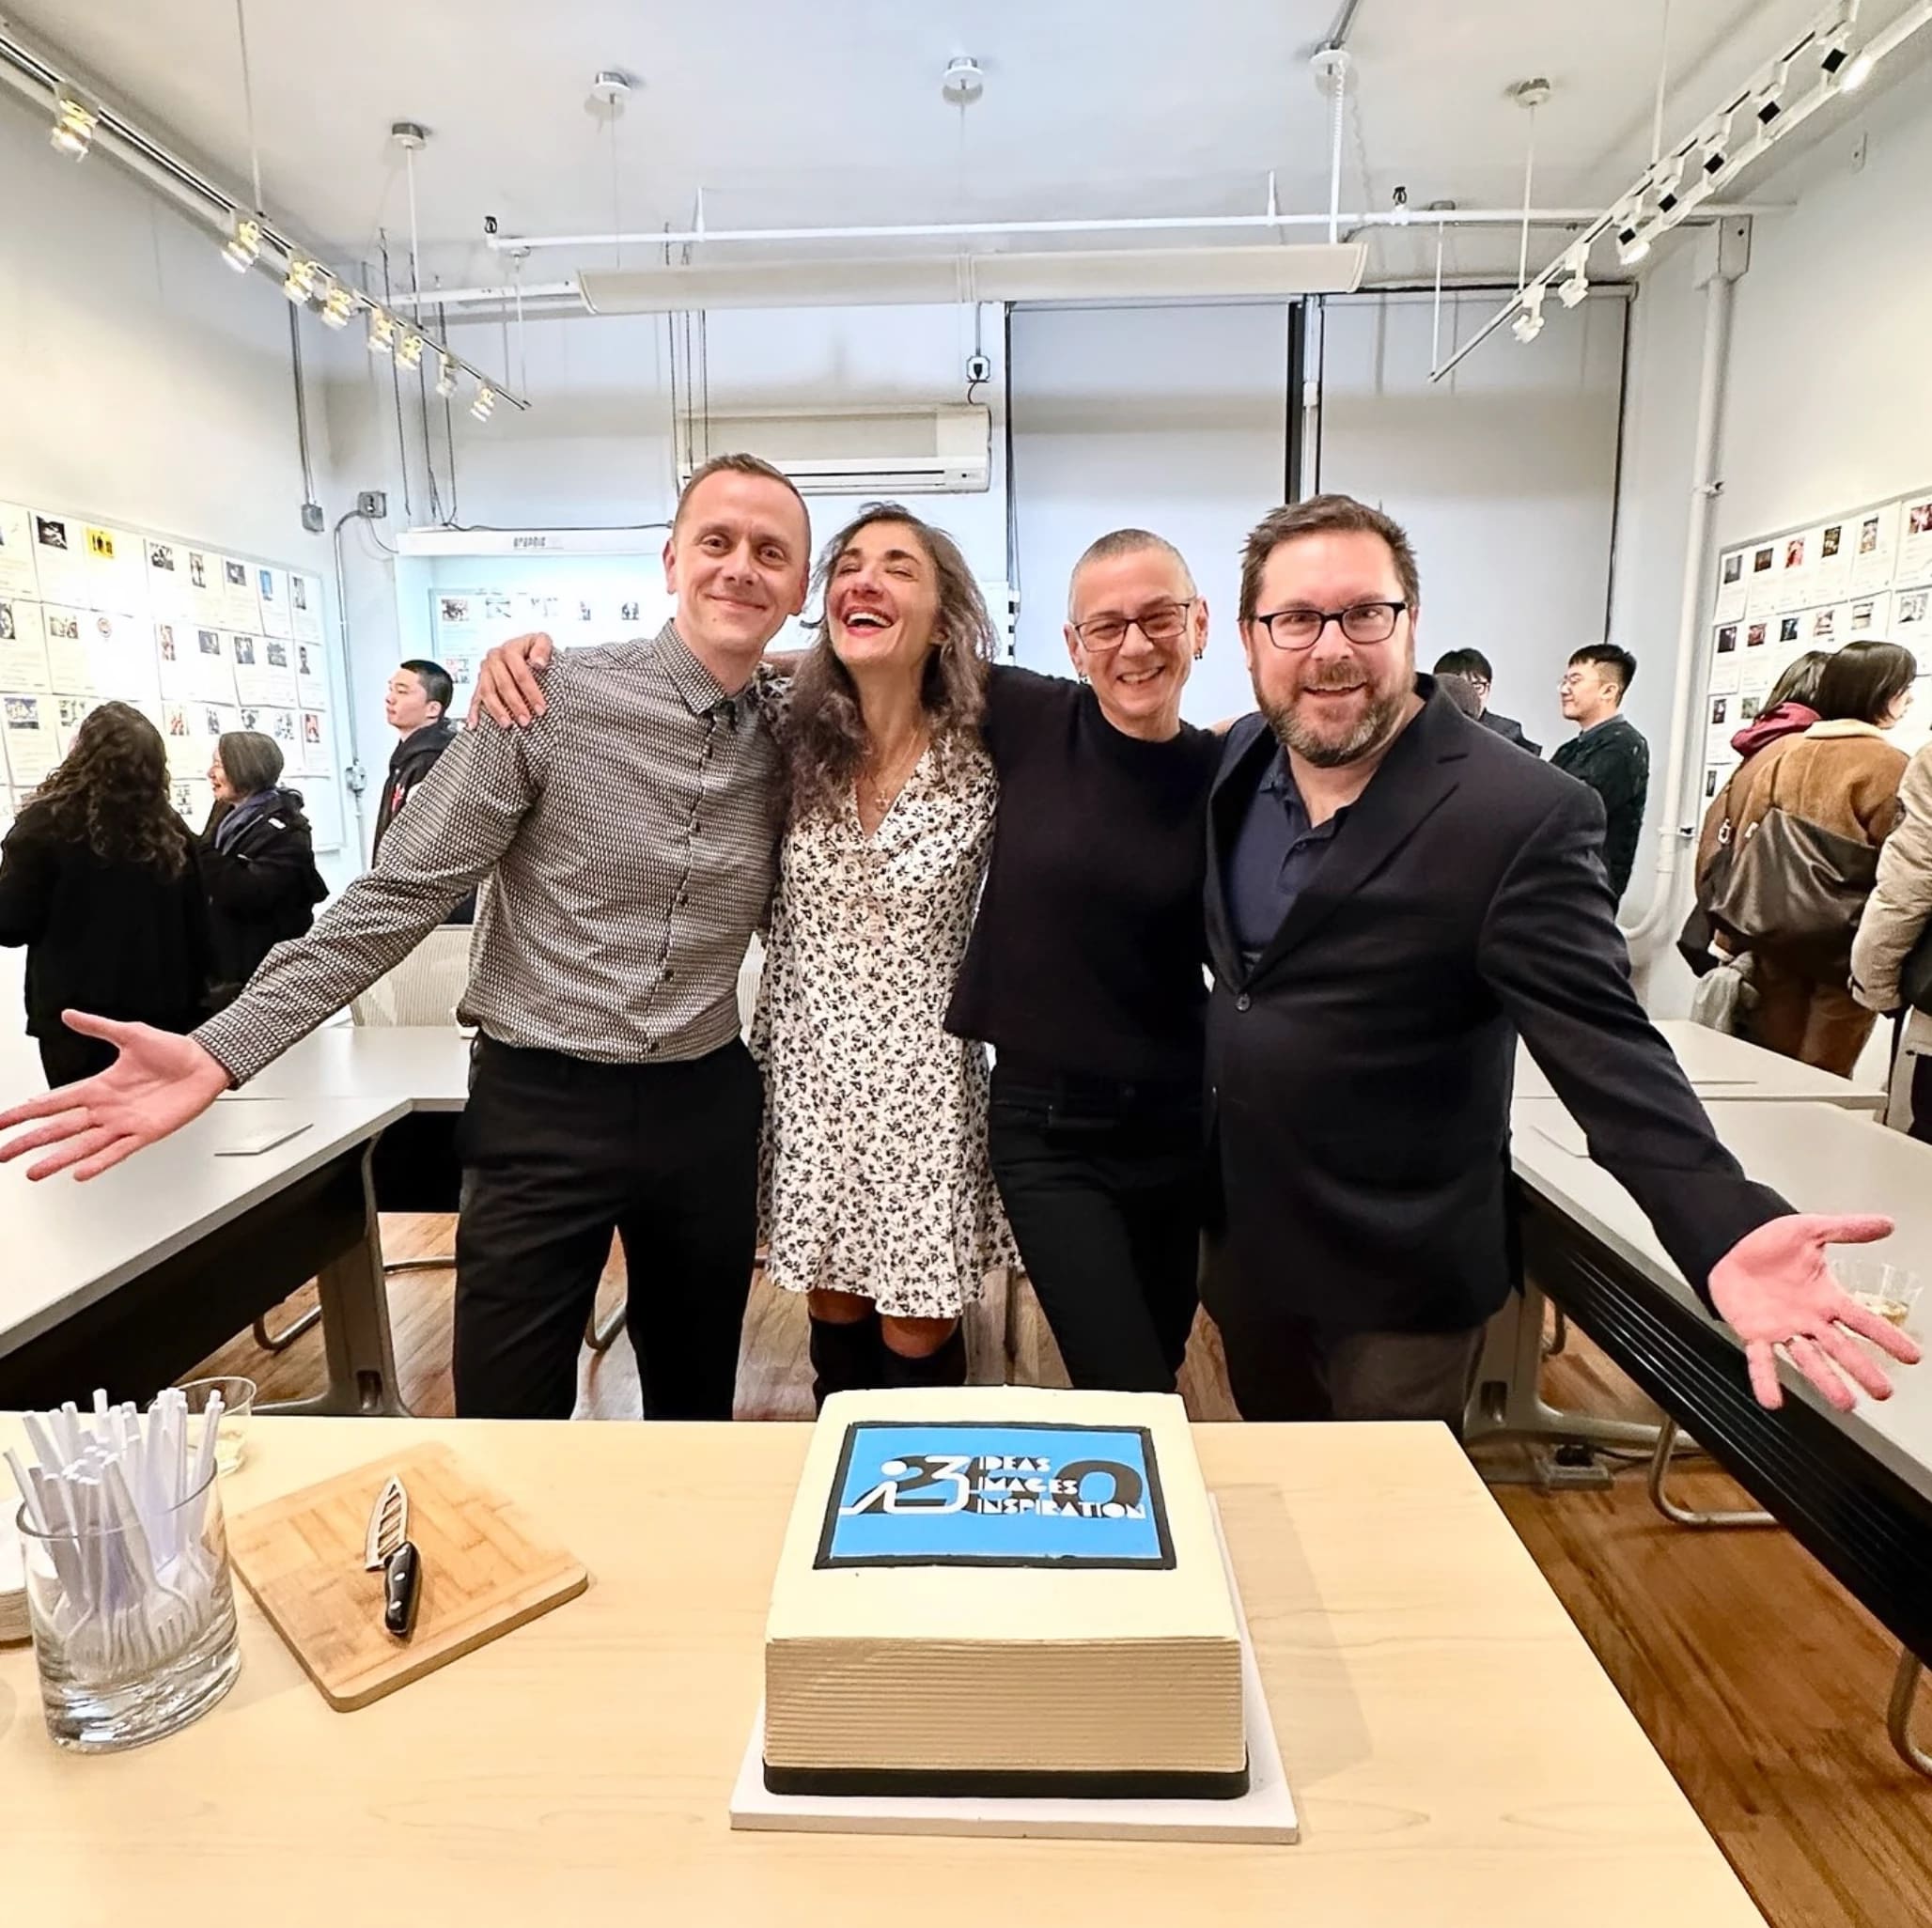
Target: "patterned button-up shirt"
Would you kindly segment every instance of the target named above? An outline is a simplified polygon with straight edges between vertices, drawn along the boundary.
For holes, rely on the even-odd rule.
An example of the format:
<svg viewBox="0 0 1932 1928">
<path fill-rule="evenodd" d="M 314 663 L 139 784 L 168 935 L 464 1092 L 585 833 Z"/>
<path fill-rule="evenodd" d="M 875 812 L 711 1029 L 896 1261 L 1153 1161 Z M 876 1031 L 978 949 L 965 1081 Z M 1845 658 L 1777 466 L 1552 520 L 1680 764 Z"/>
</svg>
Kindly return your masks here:
<svg viewBox="0 0 1932 1928">
<path fill-rule="evenodd" d="M 548 711 L 525 731 L 485 725 L 460 734 L 389 830 L 375 868 L 350 885 L 306 937 L 275 947 L 238 1001 L 195 1034 L 239 1083 L 251 1077 L 394 966 L 487 875 L 460 1016 L 505 1044 L 615 1064 L 698 1058 L 738 1034 L 737 977 L 746 947 L 771 899 L 781 816 L 778 750 L 769 727 L 774 694 L 760 681 L 728 697 L 669 625 L 655 638 L 561 653 L 544 679 Z"/>
</svg>

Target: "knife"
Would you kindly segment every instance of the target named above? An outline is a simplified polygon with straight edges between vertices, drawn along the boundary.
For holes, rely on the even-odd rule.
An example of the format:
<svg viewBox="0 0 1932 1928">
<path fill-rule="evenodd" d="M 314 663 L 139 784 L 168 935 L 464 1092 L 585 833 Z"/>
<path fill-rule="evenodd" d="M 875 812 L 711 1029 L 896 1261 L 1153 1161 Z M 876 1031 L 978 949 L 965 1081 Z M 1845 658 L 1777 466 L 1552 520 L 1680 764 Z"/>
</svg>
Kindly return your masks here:
<svg viewBox="0 0 1932 1928">
<path fill-rule="evenodd" d="M 392 1636 L 406 1641 L 413 1632 L 421 1588 L 421 1562 L 417 1547 L 408 1537 L 409 1499 L 401 1478 L 392 1475 L 380 1492 L 369 1516 L 365 1547 L 365 1570 L 384 1574 L 383 1626 Z"/>
</svg>

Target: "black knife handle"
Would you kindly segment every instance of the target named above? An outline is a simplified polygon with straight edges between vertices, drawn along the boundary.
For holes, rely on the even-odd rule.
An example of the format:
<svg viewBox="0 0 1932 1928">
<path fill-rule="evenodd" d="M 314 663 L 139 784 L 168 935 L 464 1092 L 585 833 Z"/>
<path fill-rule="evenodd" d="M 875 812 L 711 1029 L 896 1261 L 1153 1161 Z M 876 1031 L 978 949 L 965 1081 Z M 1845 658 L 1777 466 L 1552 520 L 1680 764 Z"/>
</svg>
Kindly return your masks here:
<svg viewBox="0 0 1932 1928">
<path fill-rule="evenodd" d="M 383 1623 L 386 1632 L 401 1640 L 407 1640 L 413 1632 L 420 1596 L 421 1559 L 413 1542 L 404 1541 L 390 1557 L 384 1567 L 384 1599 Z"/>
</svg>

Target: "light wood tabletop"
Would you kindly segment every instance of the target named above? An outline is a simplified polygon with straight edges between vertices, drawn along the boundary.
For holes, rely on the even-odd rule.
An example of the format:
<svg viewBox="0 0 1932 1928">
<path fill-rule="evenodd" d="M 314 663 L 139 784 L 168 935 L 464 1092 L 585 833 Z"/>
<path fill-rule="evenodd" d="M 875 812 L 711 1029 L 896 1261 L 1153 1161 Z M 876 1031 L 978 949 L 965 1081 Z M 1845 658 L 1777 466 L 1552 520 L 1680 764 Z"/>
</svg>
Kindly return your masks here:
<svg viewBox="0 0 1932 1928">
<path fill-rule="evenodd" d="M 1687 1019 L 1662 1019 L 1655 1026 L 1706 1105 L 1718 1101 L 1739 1100 L 1828 1103 L 1850 1110 L 1877 1112 L 1886 1106 L 1886 1089 L 1827 1072 Z M 1556 1094 L 1549 1079 L 1520 1042 L 1518 1047 L 1515 1093 L 1518 1097 L 1550 1097 Z"/>
<path fill-rule="evenodd" d="M 67 1756 L 45 1736 L 29 1651 L 0 1651 L 0 1786 L 6 1790 L 8 1916 L 73 1928 L 196 1907 L 332 1928 L 359 1912 L 441 1925 L 635 1919 L 678 1928 L 808 1922 L 1012 1928 L 1154 1921 L 1353 1928 L 1739 1928 L 1761 1918 L 1478 1479 L 1441 1427 L 1204 1425 L 1195 1436 L 1224 1524 L 1304 1833 L 1298 1846 L 732 1834 L 727 1796 L 760 1689 L 762 1631 L 771 1578 L 807 1434 L 803 1427 L 296 1420 L 257 1421 L 244 1467 L 225 1487 L 230 1512 L 430 1438 L 443 1438 L 589 1564 L 587 1594 L 358 1714 L 331 1713 L 251 1603 L 242 1601 L 244 1669 L 229 1699 L 182 1734 L 124 1756 Z"/>
</svg>

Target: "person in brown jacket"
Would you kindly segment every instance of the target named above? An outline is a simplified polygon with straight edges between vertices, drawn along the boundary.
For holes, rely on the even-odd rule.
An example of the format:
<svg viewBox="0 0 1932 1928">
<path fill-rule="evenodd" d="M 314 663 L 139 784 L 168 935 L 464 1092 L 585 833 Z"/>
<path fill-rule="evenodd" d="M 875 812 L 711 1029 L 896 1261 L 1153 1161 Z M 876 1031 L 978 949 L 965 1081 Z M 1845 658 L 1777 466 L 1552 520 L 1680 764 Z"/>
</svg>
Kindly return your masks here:
<svg viewBox="0 0 1932 1928">
<path fill-rule="evenodd" d="M 1775 803 L 1788 814 L 1837 835 L 1877 849 L 1899 821 L 1899 787 L 1909 759 L 1884 738 L 1909 708 L 1916 664 L 1909 651 L 1890 643 L 1868 641 L 1846 645 L 1832 656 L 1820 676 L 1815 704 L 1821 720 L 1801 734 L 1784 737 L 1761 750 L 1737 771 L 1706 817 L 1695 874 L 1704 878 L 1727 824 L 1734 840 L 1747 837 Z M 1875 1015 L 1855 1001 L 1848 987 L 1849 953 L 1796 955 L 1753 946 L 1751 975 L 1756 1002 L 1745 1018 L 1745 1034 L 1758 1045 L 1842 1076 L 1850 1075 L 1870 1034 Z"/>
</svg>

